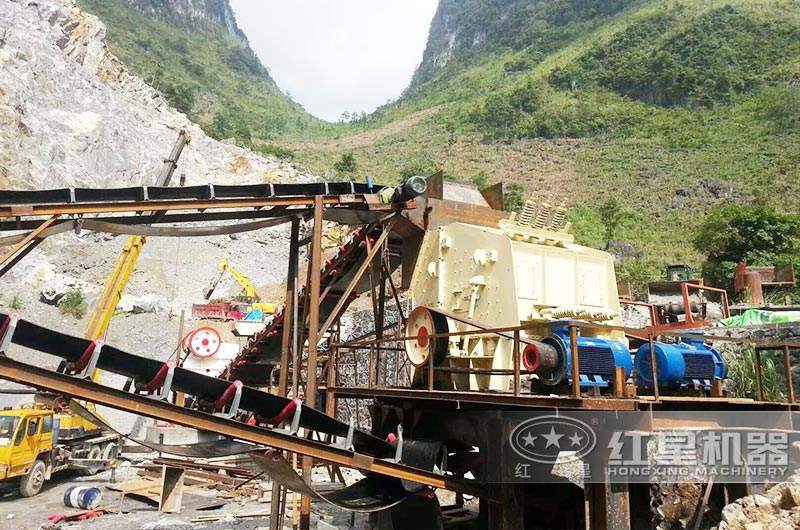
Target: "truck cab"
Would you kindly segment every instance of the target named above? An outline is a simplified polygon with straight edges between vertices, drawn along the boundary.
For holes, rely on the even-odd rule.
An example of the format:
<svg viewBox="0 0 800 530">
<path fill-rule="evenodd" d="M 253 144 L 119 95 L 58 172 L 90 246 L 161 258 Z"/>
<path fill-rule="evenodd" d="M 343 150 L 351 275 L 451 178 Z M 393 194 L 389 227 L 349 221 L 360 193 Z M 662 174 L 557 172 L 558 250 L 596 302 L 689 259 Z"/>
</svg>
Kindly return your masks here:
<svg viewBox="0 0 800 530">
<path fill-rule="evenodd" d="M 55 442 L 54 414 L 52 410 L 37 405 L 0 411 L 0 481 L 20 480 L 20 493 L 24 496 L 33 496 L 39 492 L 44 482 L 48 479 L 52 469 L 52 455 Z"/>
</svg>

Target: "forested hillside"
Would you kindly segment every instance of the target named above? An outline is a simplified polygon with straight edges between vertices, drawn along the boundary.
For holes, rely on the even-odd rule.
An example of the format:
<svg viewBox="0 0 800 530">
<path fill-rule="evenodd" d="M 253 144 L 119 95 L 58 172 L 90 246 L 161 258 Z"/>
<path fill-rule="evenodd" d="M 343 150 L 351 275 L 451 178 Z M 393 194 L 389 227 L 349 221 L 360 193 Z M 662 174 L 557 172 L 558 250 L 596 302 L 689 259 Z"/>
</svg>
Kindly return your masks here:
<svg viewBox="0 0 800 530">
<path fill-rule="evenodd" d="M 96 15 L 107 25 L 109 46 L 133 72 L 161 91 L 173 105 L 202 126 L 210 135 L 220 139 L 233 138 L 243 145 L 304 131 L 321 123 L 283 93 L 270 76 L 267 69 L 249 47 L 246 36 L 240 30 L 227 0 L 173 0 L 167 3 L 160 0 L 79 0 L 80 7 Z"/>
<path fill-rule="evenodd" d="M 393 178 L 398 174 L 440 168 L 452 177 L 482 183 L 518 183 L 530 191 L 570 202 L 576 231 L 583 242 L 610 249 L 620 257 L 623 273 L 638 277 L 654 276 L 666 262 L 701 262 L 690 241 L 709 209 L 726 202 L 770 204 L 792 212 L 800 209 L 800 6 L 796 0 L 523 1 L 519 0 L 442 0 L 432 25 L 427 50 L 412 83 L 400 100 L 384 107 L 365 120 L 338 128 L 335 139 L 291 144 L 298 158 L 317 171 L 328 169 L 346 152 L 351 153 L 358 172 Z"/>
<path fill-rule="evenodd" d="M 690 243 L 708 211 L 725 203 L 772 205 L 787 211 L 800 211 L 800 4 L 794 0 L 441 0 L 431 26 L 428 45 L 414 78 L 400 99 L 348 123 L 322 124 L 283 95 L 222 10 L 216 9 L 215 23 L 197 23 L 197 5 L 227 4 L 222 0 L 176 0 L 169 11 L 157 0 L 79 0 L 108 24 L 112 49 L 216 137 L 235 137 L 238 142 L 300 162 L 316 173 L 337 177 L 373 175 L 379 180 L 395 180 L 404 175 L 443 169 L 449 177 L 488 185 L 499 181 L 570 204 L 574 228 L 582 242 L 609 249 L 619 257 L 622 273 L 639 279 L 655 275 L 668 262 L 700 263 L 703 258 Z"/>
</svg>

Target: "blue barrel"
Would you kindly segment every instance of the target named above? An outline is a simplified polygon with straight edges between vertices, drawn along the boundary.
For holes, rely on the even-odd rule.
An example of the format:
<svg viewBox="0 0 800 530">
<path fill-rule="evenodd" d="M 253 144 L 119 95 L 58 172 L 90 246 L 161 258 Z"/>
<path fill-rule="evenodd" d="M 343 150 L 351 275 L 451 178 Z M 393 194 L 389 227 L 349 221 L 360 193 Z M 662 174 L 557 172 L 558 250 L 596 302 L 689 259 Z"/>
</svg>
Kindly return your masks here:
<svg viewBox="0 0 800 530">
<path fill-rule="evenodd" d="M 101 492 L 99 488 L 93 487 L 71 486 L 64 492 L 64 503 L 67 507 L 78 508 L 86 510 L 90 510 L 99 506 L 101 499 Z"/>
</svg>

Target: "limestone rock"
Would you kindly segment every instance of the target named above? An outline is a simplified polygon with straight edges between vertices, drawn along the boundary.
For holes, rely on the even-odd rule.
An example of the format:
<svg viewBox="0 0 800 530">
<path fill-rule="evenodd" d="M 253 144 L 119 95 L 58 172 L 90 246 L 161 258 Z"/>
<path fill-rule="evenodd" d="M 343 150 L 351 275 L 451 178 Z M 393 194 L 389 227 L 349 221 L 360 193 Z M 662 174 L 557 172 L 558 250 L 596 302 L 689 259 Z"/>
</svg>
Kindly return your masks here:
<svg viewBox="0 0 800 530">
<path fill-rule="evenodd" d="M 308 181 L 314 179 L 284 162 L 257 155 L 248 150 L 211 139 L 183 114 L 171 108 L 156 90 L 128 72 L 106 45 L 106 28 L 97 18 L 80 10 L 73 0 L 8 0 L 0 4 L 0 35 L 4 36 L 0 50 L 0 188 L 30 189 L 75 186 L 112 187 L 153 183 L 180 129 L 186 129 L 193 139 L 182 155 L 178 174 L 185 173 L 189 184 L 208 183 L 231 184 L 272 180 Z"/>
<path fill-rule="evenodd" d="M 141 296 L 124 295 L 117 306 L 117 310 L 128 313 L 140 314 L 145 313 L 162 314 L 169 309 L 169 303 L 164 296 L 153 294 L 148 294 Z"/>
</svg>

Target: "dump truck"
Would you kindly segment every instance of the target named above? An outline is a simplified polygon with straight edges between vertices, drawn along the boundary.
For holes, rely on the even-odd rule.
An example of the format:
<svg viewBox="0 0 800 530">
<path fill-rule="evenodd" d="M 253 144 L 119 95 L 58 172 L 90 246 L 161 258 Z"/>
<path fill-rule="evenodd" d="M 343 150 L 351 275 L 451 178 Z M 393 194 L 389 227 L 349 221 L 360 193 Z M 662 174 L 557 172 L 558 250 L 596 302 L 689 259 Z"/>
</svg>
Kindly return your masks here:
<svg viewBox="0 0 800 530">
<path fill-rule="evenodd" d="M 58 411 L 40 403 L 0 410 L 0 483 L 7 485 L 17 484 L 21 495 L 27 497 L 35 496 L 40 492 L 44 484 L 55 473 L 66 470 L 73 470 L 83 474 L 93 474 L 114 465 L 120 444 L 120 436 L 112 431 L 99 427 L 77 415 Z"/>
<path fill-rule="evenodd" d="M 218 265 L 217 273 L 204 293 L 205 300 L 210 300 L 215 290 L 225 274 L 229 274 L 243 289 L 242 293 L 233 300 L 227 300 L 216 303 L 194 304 L 192 308 L 192 315 L 197 318 L 227 321 L 239 321 L 244 319 L 250 311 L 257 309 L 266 315 L 274 314 L 276 310 L 276 304 L 262 303 L 256 292 L 255 286 L 249 278 L 230 263 L 227 258 L 223 258 Z"/>
</svg>

